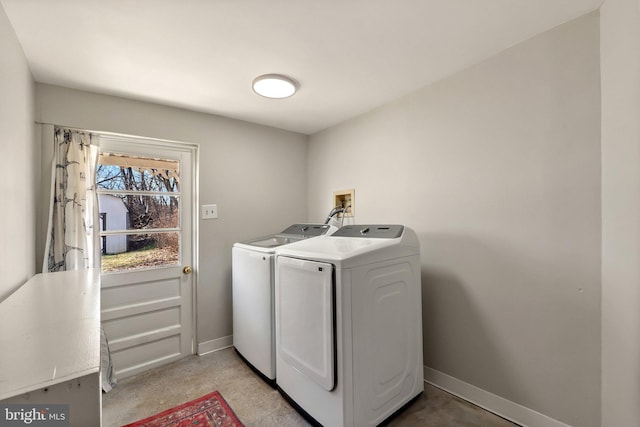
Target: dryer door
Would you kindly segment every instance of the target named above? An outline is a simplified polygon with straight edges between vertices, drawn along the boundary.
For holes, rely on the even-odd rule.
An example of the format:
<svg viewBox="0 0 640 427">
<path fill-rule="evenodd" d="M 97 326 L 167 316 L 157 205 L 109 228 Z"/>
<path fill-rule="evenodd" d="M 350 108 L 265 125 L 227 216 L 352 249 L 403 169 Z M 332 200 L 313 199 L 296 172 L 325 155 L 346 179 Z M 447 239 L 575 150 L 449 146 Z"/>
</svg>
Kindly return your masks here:
<svg viewBox="0 0 640 427">
<path fill-rule="evenodd" d="M 325 263 L 291 258 L 281 256 L 277 258 L 276 287 L 276 318 L 277 350 L 281 359 L 314 381 L 323 388 L 330 391 L 336 386 L 335 353 L 335 288 L 333 280 L 333 265 Z"/>
</svg>

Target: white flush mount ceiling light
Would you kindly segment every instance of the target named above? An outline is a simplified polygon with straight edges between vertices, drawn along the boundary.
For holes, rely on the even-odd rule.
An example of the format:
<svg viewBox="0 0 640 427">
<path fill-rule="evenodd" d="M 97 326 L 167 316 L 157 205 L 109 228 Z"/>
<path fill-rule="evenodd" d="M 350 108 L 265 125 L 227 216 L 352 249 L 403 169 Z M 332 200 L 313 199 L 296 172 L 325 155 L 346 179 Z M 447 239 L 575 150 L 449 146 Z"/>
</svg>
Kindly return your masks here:
<svg viewBox="0 0 640 427">
<path fill-rule="evenodd" d="M 268 74 L 257 77 L 253 81 L 253 90 L 258 94 L 264 97 L 278 99 L 290 97 L 297 91 L 298 85 L 294 80 L 285 76 L 276 74 Z"/>
</svg>

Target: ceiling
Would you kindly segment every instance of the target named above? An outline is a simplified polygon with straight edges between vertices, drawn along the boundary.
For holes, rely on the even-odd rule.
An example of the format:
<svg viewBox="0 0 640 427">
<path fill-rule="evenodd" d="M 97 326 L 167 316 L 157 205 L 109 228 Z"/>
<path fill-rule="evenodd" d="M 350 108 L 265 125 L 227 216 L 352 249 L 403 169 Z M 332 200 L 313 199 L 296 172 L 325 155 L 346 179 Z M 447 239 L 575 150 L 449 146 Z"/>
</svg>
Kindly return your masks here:
<svg viewBox="0 0 640 427">
<path fill-rule="evenodd" d="M 36 81 L 94 92 L 120 96 L 230 117 L 307 134 L 311 134 L 368 111 L 467 67 L 519 42 L 598 8 L 603 0 L 182 0 L 0 0 L 18 37 Z M 251 83 L 255 77 L 269 73 L 281 73 L 297 79 L 300 91 L 292 97 L 280 100 L 263 98 L 252 92 Z"/>
</svg>

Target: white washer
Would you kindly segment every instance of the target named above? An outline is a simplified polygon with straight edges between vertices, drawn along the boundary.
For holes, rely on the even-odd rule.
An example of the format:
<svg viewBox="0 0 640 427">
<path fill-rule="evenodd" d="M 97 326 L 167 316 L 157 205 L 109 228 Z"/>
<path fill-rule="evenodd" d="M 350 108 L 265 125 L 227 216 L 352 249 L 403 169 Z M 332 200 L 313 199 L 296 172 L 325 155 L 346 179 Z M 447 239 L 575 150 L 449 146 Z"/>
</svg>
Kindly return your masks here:
<svg viewBox="0 0 640 427">
<path fill-rule="evenodd" d="M 276 249 L 276 353 L 277 387 L 289 402 L 312 421 L 328 427 L 354 426 L 359 427 L 378 425 L 410 403 L 423 392 L 422 323 L 419 242 L 414 231 L 401 225 L 350 225 L 341 228 L 332 235 L 290 244 Z"/>
<path fill-rule="evenodd" d="M 280 233 L 262 237 L 243 242 L 235 243 L 232 249 L 232 297 L 233 319 L 233 345 L 246 362 L 268 382 L 275 386 L 275 377 L 274 292 L 274 252 L 277 247 L 309 238 L 319 236 L 331 231 L 336 231 L 335 227 L 323 224 L 293 224 Z"/>
</svg>

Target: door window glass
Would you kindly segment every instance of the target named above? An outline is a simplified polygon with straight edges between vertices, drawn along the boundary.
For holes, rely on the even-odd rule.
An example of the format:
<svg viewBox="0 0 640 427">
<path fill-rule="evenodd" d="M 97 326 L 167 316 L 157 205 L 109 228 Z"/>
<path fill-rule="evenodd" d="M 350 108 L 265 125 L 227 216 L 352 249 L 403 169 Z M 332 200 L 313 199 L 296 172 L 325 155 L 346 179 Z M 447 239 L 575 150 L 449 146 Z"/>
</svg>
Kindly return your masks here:
<svg viewBox="0 0 640 427">
<path fill-rule="evenodd" d="M 180 265 L 180 233 L 181 229 L 180 206 L 180 177 L 178 160 L 133 156 L 124 154 L 103 152 L 100 156 L 96 176 L 100 213 L 102 264 L 102 272 L 113 272 Z"/>
</svg>

